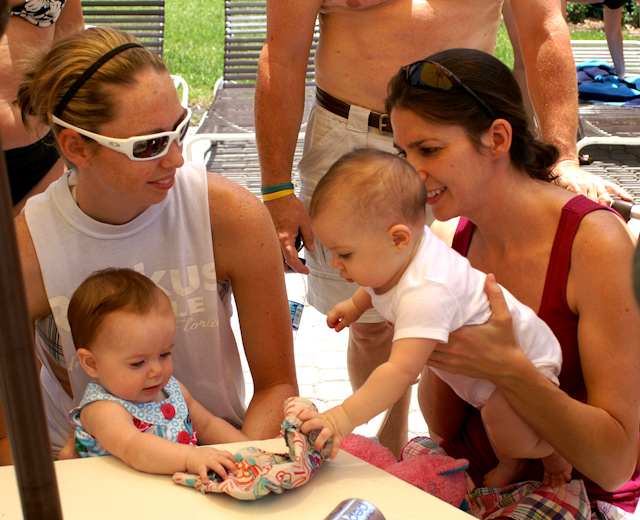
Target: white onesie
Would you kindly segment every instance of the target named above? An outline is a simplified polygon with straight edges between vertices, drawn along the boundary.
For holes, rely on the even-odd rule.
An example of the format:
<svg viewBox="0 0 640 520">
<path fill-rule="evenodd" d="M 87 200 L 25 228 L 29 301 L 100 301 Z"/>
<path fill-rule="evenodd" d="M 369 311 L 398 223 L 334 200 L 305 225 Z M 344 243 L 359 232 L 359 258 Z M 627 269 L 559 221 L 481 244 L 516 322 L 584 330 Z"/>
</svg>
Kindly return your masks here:
<svg viewBox="0 0 640 520">
<path fill-rule="evenodd" d="M 463 326 L 486 323 L 491 314 L 488 298 L 484 290 L 485 274 L 471 266 L 467 259 L 448 246 L 425 227 L 423 238 L 415 255 L 397 285 L 385 293 L 377 296 L 371 288 L 364 288 L 372 297 L 372 304 L 385 319 L 394 325 L 394 341 L 406 338 L 428 338 L 447 343 L 449 333 Z M 504 288 L 502 289 L 512 317 L 514 330 L 522 350 L 538 369 L 558 386 L 562 361 L 561 346 L 550 328 L 531 309 L 520 302 Z M 477 379 L 433 369 L 461 398 L 478 408 L 482 407 L 495 389 L 495 385 L 486 380 Z"/>
</svg>

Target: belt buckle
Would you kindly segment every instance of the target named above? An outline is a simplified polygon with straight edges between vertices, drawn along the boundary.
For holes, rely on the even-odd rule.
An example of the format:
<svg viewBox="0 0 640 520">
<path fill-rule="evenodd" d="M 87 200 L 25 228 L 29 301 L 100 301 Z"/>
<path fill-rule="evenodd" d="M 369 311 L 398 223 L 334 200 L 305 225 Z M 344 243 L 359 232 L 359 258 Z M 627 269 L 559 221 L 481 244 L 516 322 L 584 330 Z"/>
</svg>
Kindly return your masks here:
<svg viewBox="0 0 640 520">
<path fill-rule="evenodd" d="M 378 128 L 380 132 L 384 132 L 391 133 L 391 131 L 387 130 L 384 128 L 390 126 L 390 118 L 388 114 L 380 114 L 378 124 Z M 385 117 L 388 121 L 387 123 L 383 122 Z"/>
</svg>

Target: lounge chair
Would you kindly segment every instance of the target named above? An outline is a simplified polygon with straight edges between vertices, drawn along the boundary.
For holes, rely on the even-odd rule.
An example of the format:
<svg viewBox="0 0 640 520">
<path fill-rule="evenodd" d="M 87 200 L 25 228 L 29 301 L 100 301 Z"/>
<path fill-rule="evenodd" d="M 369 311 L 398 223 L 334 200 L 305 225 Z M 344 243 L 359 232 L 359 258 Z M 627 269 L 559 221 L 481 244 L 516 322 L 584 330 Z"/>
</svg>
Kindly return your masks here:
<svg viewBox="0 0 640 520">
<path fill-rule="evenodd" d="M 186 143 L 186 157 L 191 161 L 195 155 L 206 158 L 209 169 L 230 178 L 259 196 L 260 192 L 260 168 L 257 153 L 254 122 L 254 97 L 259 55 L 266 38 L 266 1 L 225 0 L 225 43 L 223 76 L 216 82 L 214 89 L 214 100 L 197 131 Z M 307 117 L 315 95 L 315 80 L 314 57 L 319 34 L 317 24 L 308 64 L 306 83 L 305 111 L 294 158 L 294 166 L 300 160 Z M 298 179 L 294 176 L 294 184 L 298 189 Z"/>
<path fill-rule="evenodd" d="M 617 106 L 595 103 L 580 103 L 579 107 L 580 133 L 578 144 L 578 152 L 585 146 L 597 144 L 618 145 L 640 145 L 640 108 Z M 572 40 L 571 44 L 576 65 L 588 60 L 601 60 L 611 62 L 606 40 Z M 627 76 L 640 75 L 640 41 L 632 40 L 625 40 L 623 44 Z"/>
<path fill-rule="evenodd" d="M 81 0 L 85 26 L 105 26 L 131 33 L 146 47 L 156 52 L 162 57 L 164 37 L 164 12 L 165 0 Z"/>
<path fill-rule="evenodd" d="M 629 107 L 595 103 L 580 102 L 579 107 L 579 138 L 577 146 L 579 153 L 588 153 L 590 164 L 581 167 L 621 186 L 640 201 L 640 107 Z M 572 48 L 576 65 L 588 60 L 601 60 L 612 63 L 606 41 L 602 40 L 571 40 Z M 640 41 L 624 40 L 624 52 L 627 77 L 640 75 Z M 632 219 L 634 233 L 638 235 L 637 225 L 640 221 Z"/>
<path fill-rule="evenodd" d="M 145 47 L 155 52 L 161 57 L 163 53 L 165 17 L 165 0 L 81 0 L 85 28 L 97 26 L 108 27 L 130 33 Z M 187 82 L 181 76 L 171 75 L 181 100 L 181 104 L 186 107 L 188 103 L 189 90 Z"/>
</svg>

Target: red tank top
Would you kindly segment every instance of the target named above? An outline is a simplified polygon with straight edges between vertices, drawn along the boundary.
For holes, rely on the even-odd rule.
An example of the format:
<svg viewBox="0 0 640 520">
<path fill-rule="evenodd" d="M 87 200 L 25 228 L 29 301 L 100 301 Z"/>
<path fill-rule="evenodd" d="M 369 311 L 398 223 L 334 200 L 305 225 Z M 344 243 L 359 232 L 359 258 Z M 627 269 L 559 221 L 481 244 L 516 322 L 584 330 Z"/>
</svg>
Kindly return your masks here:
<svg viewBox="0 0 640 520">
<path fill-rule="evenodd" d="M 581 402 L 587 402 L 587 393 L 581 370 L 577 336 L 578 317 L 569 307 L 566 298 L 566 286 L 570 267 L 572 244 L 581 221 L 584 216 L 596 210 L 609 209 L 590 200 L 583 196 L 575 196 L 563 208 L 552 248 L 538 316 L 548 324 L 561 344 L 563 356 L 563 363 L 560 378 L 560 386 L 568 395 Z M 467 458 L 470 462 L 469 473 L 475 482 L 482 482 L 485 474 L 496 466 L 498 462 L 492 449 L 485 431 L 479 411 L 472 407 L 464 426 L 454 439 L 441 443 L 449 455 L 456 458 Z M 640 474 L 637 467 L 632 479 L 617 491 L 612 493 L 604 490 L 574 469 L 573 477 L 583 479 L 590 498 L 612 503 L 625 510 L 633 512 L 640 495 Z M 475 225 L 464 217 L 461 217 L 451 247 L 466 257 Z M 534 462 L 522 480 L 541 480 L 543 473 L 542 465 L 539 460 Z"/>
</svg>

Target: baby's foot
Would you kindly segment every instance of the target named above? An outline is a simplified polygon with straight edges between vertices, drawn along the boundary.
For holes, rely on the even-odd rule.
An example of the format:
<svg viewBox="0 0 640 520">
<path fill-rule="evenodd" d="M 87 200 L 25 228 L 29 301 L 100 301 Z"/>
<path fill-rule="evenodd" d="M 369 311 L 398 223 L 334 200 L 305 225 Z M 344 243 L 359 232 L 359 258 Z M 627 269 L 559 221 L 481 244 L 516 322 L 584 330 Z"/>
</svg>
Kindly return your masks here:
<svg viewBox="0 0 640 520">
<path fill-rule="evenodd" d="M 556 452 L 551 455 L 541 459 L 544 465 L 545 471 L 542 483 L 552 487 L 556 487 L 570 482 L 572 478 L 572 465 L 570 464 Z"/>
<path fill-rule="evenodd" d="M 513 463 L 506 464 L 501 462 L 492 470 L 485 475 L 483 485 L 486 487 L 490 487 L 501 488 L 517 481 L 526 472 L 528 465 L 528 461 L 525 459 L 512 459 Z"/>
</svg>

